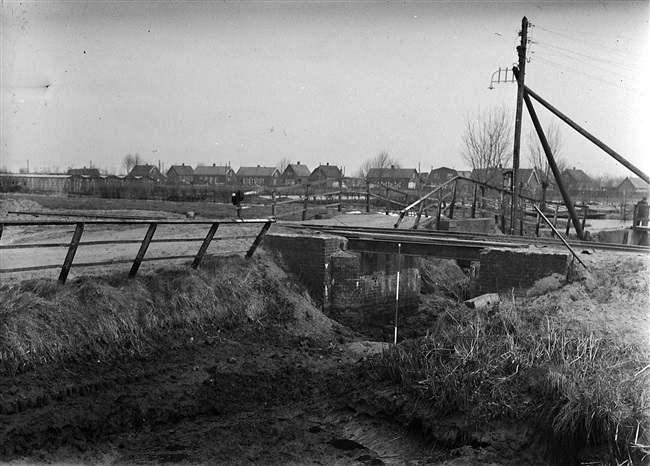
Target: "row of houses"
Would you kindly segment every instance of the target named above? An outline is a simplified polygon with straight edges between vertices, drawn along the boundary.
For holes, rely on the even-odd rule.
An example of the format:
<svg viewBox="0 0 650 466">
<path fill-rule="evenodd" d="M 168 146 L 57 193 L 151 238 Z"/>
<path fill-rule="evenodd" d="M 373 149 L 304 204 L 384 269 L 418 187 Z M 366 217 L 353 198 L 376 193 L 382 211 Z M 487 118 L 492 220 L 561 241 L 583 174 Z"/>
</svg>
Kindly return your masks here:
<svg viewBox="0 0 650 466">
<path fill-rule="evenodd" d="M 298 185 L 330 180 L 332 186 L 337 186 L 344 177 L 341 168 L 329 164 L 319 165 L 314 171 L 299 162 L 288 166 L 281 172 L 275 167 L 241 167 L 235 172 L 230 166 L 202 165 L 195 168 L 185 164 L 172 165 L 165 175 L 154 165 L 136 165 L 126 177 L 103 176 L 95 168 L 70 169 L 67 175 L 16 175 L 4 174 L 0 176 L 0 187 L 3 191 L 20 190 L 31 192 L 59 192 L 96 193 L 99 186 L 103 189 L 119 188 L 125 186 L 185 185 L 204 186 L 235 186 L 239 185 L 260 187 Z M 434 168 L 428 173 L 419 173 L 416 169 L 391 166 L 387 168 L 373 168 L 368 171 L 364 182 L 400 190 L 421 189 L 440 186 L 457 176 L 479 181 L 493 187 L 509 189 L 512 175 L 512 169 L 498 167 L 487 169 L 461 170 L 445 167 Z M 592 198 L 605 190 L 581 170 L 573 168 L 562 171 L 562 181 L 571 195 L 587 199 Z M 519 169 L 519 178 L 522 195 L 534 198 L 541 198 L 543 179 L 538 169 Z M 629 198 L 647 196 L 649 189 L 648 184 L 636 177 L 626 177 L 618 186 L 609 188 L 610 194 Z M 554 180 L 550 180 L 546 195 L 551 198 L 558 194 Z M 347 184 L 354 183 L 348 180 Z"/>
</svg>

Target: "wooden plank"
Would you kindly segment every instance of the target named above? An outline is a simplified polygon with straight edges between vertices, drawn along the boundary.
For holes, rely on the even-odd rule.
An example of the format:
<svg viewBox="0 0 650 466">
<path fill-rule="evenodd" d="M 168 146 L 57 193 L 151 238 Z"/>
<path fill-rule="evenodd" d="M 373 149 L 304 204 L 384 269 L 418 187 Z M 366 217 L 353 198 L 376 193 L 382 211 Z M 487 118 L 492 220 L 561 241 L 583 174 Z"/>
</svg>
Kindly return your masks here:
<svg viewBox="0 0 650 466">
<path fill-rule="evenodd" d="M 219 226 L 219 223 L 214 223 L 211 227 L 206 236 L 192 264 L 192 268 L 196 269 L 200 263 L 206 252 Z"/>
<path fill-rule="evenodd" d="M 153 222 L 149 224 L 149 228 L 143 240 L 140 248 L 129 273 L 129 278 L 134 278 L 143 260 L 152 238 L 155 232 L 157 227 L 157 223 Z"/>
<path fill-rule="evenodd" d="M 80 240 L 84 230 L 84 222 L 76 223 L 76 227 L 71 241 L 69 247 L 62 269 L 60 273 L 58 281 L 62 284 L 64 284 L 66 280 L 73 262 Z"/>
<path fill-rule="evenodd" d="M 258 247 L 261 243 L 264 237 L 270 228 L 272 222 L 267 222 L 262 228 L 260 232 L 254 241 L 251 247 L 248 251 L 245 257 L 248 258 L 252 257 L 252 256 Z"/>
</svg>

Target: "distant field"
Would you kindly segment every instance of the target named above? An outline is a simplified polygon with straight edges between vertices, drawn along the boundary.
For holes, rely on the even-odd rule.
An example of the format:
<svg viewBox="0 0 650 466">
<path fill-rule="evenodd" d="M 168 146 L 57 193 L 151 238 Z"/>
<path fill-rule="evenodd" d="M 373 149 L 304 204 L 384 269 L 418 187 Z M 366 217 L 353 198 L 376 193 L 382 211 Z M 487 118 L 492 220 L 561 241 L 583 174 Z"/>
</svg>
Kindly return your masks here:
<svg viewBox="0 0 650 466">
<path fill-rule="evenodd" d="M 197 217 L 213 219 L 236 218 L 237 214 L 235 205 L 228 203 L 194 202 L 178 202 L 154 200 L 93 198 L 89 197 L 74 197 L 43 195 L 16 194 L 0 194 L 0 199 L 15 199 L 25 201 L 34 201 L 46 209 L 59 210 L 90 210 L 95 211 L 99 210 L 112 211 L 116 210 L 149 211 L 156 211 L 183 214 L 192 211 Z M 265 218 L 271 216 L 271 207 L 258 204 L 251 205 L 245 201 L 242 205 L 244 218 Z M 276 213 L 277 215 L 301 209 L 302 203 L 278 206 Z M 307 218 L 311 218 L 318 213 L 323 213 L 327 211 L 326 207 L 315 206 L 309 207 Z M 283 220 L 302 220 L 301 212 L 287 217 L 282 217 Z"/>
</svg>

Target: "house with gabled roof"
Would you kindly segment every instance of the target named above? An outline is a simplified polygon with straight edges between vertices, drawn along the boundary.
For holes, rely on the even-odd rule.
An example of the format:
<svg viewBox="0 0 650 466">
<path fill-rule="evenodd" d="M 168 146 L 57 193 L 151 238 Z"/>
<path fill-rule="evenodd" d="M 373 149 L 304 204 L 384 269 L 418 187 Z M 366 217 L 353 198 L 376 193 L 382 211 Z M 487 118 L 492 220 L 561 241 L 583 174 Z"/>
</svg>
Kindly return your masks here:
<svg viewBox="0 0 650 466">
<path fill-rule="evenodd" d="M 643 179 L 636 177 L 627 177 L 617 186 L 617 190 L 620 194 L 628 197 L 637 196 L 639 197 L 648 196 L 650 191 L 650 187 Z"/>
<path fill-rule="evenodd" d="M 312 172 L 309 177 L 309 182 L 328 181 L 327 186 L 338 186 L 340 181 L 343 177 L 342 171 L 337 166 L 326 164 L 324 165 L 320 165 L 315 169 Z"/>
<path fill-rule="evenodd" d="M 413 168 L 396 168 L 394 165 L 387 168 L 370 168 L 367 173 L 366 180 L 369 183 L 397 189 L 416 189 L 419 183 L 417 170 Z"/>
<path fill-rule="evenodd" d="M 197 166 L 193 174 L 193 182 L 196 186 L 198 184 L 207 185 L 233 185 L 237 184 L 237 176 L 230 166 L 217 166 L 214 162 L 212 166 L 201 165 Z"/>
<path fill-rule="evenodd" d="M 565 188 L 571 193 L 576 194 L 597 191 L 599 190 L 598 186 L 584 171 L 575 168 L 571 169 L 565 169 L 560 175 Z"/>
<path fill-rule="evenodd" d="M 446 167 L 439 167 L 430 171 L 427 178 L 427 184 L 436 187 L 452 179 L 458 175 L 458 173 L 455 169 Z"/>
<path fill-rule="evenodd" d="M 179 184 L 191 184 L 194 180 L 193 181 L 194 174 L 194 170 L 191 166 L 183 164 L 179 165 L 172 165 L 166 174 L 168 183 Z"/>
<path fill-rule="evenodd" d="M 307 182 L 311 173 L 310 169 L 305 165 L 301 165 L 299 161 L 295 164 L 289 164 L 281 175 L 281 179 L 284 184 L 289 185 L 303 184 Z"/>
<path fill-rule="evenodd" d="M 541 197 L 542 189 L 541 182 L 536 168 L 520 168 L 518 178 L 521 188 L 520 194 L 529 197 L 537 199 Z"/>
<path fill-rule="evenodd" d="M 471 179 L 477 181 L 484 183 L 497 188 L 503 188 L 504 174 L 508 171 L 512 172 L 512 169 L 508 170 L 501 167 L 491 167 L 487 168 L 473 169 L 470 176 Z"/>
<path fill-rule="evenodd" d="M 151 179 L 156 183 L 166 182 L 166 177 L 160 171 L 157 166 L 144 164 L 134 166 L 133 168 L 129 173 L 126 178 L 135 178 L 133 179 L 149 178 Z"/>
<path fill-rule="evenodd" d="M 259 165 L 255 167 L 240 167 L 236 174 L 238 180 L 240 184 L 255 186 L 271 186 L 279 184 L 280 173 L 276 167 L 262 167 Z"/>
</svg>

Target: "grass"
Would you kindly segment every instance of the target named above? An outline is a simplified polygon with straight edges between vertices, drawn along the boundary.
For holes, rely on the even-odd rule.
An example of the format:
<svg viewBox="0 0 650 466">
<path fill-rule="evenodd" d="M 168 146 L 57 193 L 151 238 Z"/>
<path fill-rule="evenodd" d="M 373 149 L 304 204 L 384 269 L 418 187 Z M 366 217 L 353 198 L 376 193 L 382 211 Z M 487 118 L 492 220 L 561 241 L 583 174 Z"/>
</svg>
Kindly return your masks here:
<svg viewBox="0 0 650 466">
<path fill-rule="evenodd" d="M 632 344 L 596 337 L 587 331 L 568 327 L 553 315 L 552 308 L 545 313 L 529 312 L 513 303 L 504 305 L 500 309 L 487 312 L 476 312 L 459 306 L 446 312 L 433 332 L 426 337 L 392 346 L 382 354 L 375 367 L 377 377 L 397 384 L 406 395 L 417 404 L 425 406 L 432 415 L 441 417 L 461 413 L 477 426 L 497 420 L 509 422 L 518 421 L 536 427 L 537 437 L 547 445 L 550 458 L 558 464 L 574 464 L 588 452 L 597 464 L 646 464 L 650 458 L 650 369 L 648 356 Z"/>
<path fill-rule="evenodd" d="M 287 320 L 292 314 L 292 308 L 276 284 L 256 261 L 234 258 L 206 258 L 199 270 L 161 270 L 154 274 L 129 279 L 119 275 L 102 278 L 83 278 L 60 286 L 57 282 L 43 280 L 23 282 L 17 285 L 0 287 L 0 374 L 10 374 L 25 371 L 38 365 L 74 359 L 94 358 L 103 360 L 145 352 L 151 340 L 173 329 L 198 327 L 209 322 L 225 328 L 233 328 L 247 322 L 262 324 L 263 320 Z"/>
</svg>

